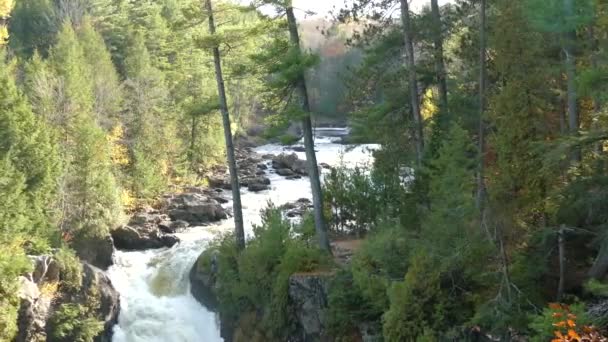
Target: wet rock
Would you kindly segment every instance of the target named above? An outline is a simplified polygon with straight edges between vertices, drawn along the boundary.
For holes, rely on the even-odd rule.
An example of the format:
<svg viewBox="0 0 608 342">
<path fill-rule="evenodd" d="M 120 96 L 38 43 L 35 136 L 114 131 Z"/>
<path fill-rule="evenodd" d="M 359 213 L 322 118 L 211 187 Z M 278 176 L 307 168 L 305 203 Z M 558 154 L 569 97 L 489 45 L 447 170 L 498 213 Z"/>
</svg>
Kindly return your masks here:
<svg viewBox="0 0 608 342">
<path fill-rule="evenodd" d="M 224 204 L 229 202 L 229 200 L 221 196 L 212 196 L 211 198 L 221 204 Z"/>
<path fill-rule="evenodd" d="M 158 224 L 158 227 L 160 231 L 166 234 L 174 234 L 181 231 L 190 226 L 188 222 L 180 220 L 176 221 L 164 221 Z"/>
<path fill-rule="evenodd" d="M 308 211 L 311 206 L 311 201 L 306 198 L 302 198 L 294 202 L 290 202 L 283 204 L 280 208 L 285 214 L 287 217 L 292 218 L 301 217 Z"/>
<path fill-rule="evenodd" d="M 325 163 L 319 163 L 319 165 L 321 168 L 331 170 L 332 168 L 329 164 Z"/>
<path fill-rule="evenodd" d="M 257 165 L 257 168 L 260 170 L 267 170 L 268 168 L 269 167 L 265 164 L 261 163 Z"/>
<path fill-rule="evenodd" d="M 218 264 L 217 259 L 218 255 L 216 251 L 204 251 L 199 257 L 190 271 L 189 276 L 191 292 L 195 299 L 209 310 L 216 311 L 218 304 L 216 292 L 218 288 L 217 280 Z"/>
<path fill-rule="evenodd" d="M 122 226 L 112 231 L 112 234 L 116 248 L 124 250 L 139 250 L 154 249 L 166 247 L 171 247 L 179 242 L 179 239 L 171 235 L 167 235 L 153 229 L 148 229 L 142 226 L 140 227 Z"/>
<path fill-rule="evenodd" d="M 107 275 L 99 269 L 89 264 L 83 264 L 83 274 L 82 291 L 86 293 L 91 293 L 90 289 L 94 288 L 99 295 L 99 308 L 97 314 L 102 320 L 104 324 L 104 329 L 102 333 L 96 337 L 95 341 L 102 342 L 110 342 L 112 339 L 112 328 L 117 323 L 120 310 L 120 297 Z M 81 304 L 86 304 L 90 299 L 85 296 L 84 298 L 80 297 L 75 297 L 81 300 Z"/>
<path fill-rule="evenodd" d="M 291 169 L 285 168 L 281 168 L 283 169 L 278 169 L 277 168 L 276 173 L 281 176 L 288 177 L 295 176 L 295 174 Z"/>
<path fill-rule="evenodd" d="M 226 210 L 215 200 L 204 195 L 195 193 L 184 193 L 175 196 L 169 200 L 167 207 L 167 212 L 170 218 L 175 221 L 180 220 L 190 223 L 192 225 L 197 225 L 220 221 L 227 218 Z"/>
<path fill-rule="evenodd" d="M 248 186 L 248 190 L 252 192 L 259 192 L 267 190 L 270 188 L 269 185 L 262 183 L 250 183 Z"/>
<path fill-rule="evenodd" d="M 294 153 L 290 154 L 283 154 L 276 156 L 272 159 L 272 167 L 277 170 L 288 169 L 292 171 L 293 173 L 301 175 L 306 175 L 308 174 L 307 170 L 306 161 L 301 159 Z"/>
<path fill-rule="evenodd" d="M 208 180 L 210 187 L 220 189 L 226 190 L 230 190 L 231 188 L 231 184 L 229 178 L 224 176 L 225 177 L 209 177 Z"/>
<path fill-rule="evenodd" d="M 31 279 L 34 283 L 38 284 L 42 282 L 56 282 L 60 280 L 60 267 L 56 260 L 52 256 L 46 255 L 39 256 L 30 256 L 34 269 L 31 275 Z"/>
<path fill-rule="evenodd" d="M 51 306 L 51 297 L 42 297 L 38 286 L 34 281 L 22 276 L 18 278 L 20 285 L 18 295 L 20 299 L 20 304 L 17 323 L 18 329 L 18 333 L 15 339 L 16 342 L 46 341 L 46 324 L 49 314 L 49 310 Z"/>
<path fill-rule="evenodd" d="M 263 170 L 259 170 L 255 172 L 256 176 L 261 176 L 265 175 L 266 172 Z"/>
<path fill-rule="evenodd" d="M 303 177 L 299 175 L 290 175 L 292 176 L 287 176 L 286 179 L 289 180 L 293 180 L 300 179 Z"/>
<path fill-rule="evenodd" d="M 297 152 L 305 152 L 306 150 L 304 146 L 293 146 L 288 148 L 291 150 Z"/>
</svg>

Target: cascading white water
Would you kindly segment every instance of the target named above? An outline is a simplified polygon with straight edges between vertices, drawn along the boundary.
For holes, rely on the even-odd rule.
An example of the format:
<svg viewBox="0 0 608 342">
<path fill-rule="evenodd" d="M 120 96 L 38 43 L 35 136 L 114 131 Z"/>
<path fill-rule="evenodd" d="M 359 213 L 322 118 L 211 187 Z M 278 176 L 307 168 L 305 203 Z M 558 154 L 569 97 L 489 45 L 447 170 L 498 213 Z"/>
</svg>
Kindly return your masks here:
<svg viewBox="0 0 608 342">
<path fill-rule="evenodd" d="M 221 341 L 217 316 L 199 304 L 190 293 L 188 275 L 193 263 L 210 241 L 220 233 L 232 229 L 232 220 L 228 219 L 214 226 L 189 228 L 185 233 L 177 234 L 182 242 L 170 249 L 162 249 L 139 252 L 116 252 L 116 264 L 107 272 L 121 296 L 121 310 L 118 324 L 114 329 L 113 342 L 210 342 Z M 242 196 L 244 220 L 247 234 L 251 234 L 252 225 L 260 223 L 260 211 L 271 201 L 278 206 L 304 197 L 309 199 L 311 195 L 308 179 L 288 180 L 273 173 L 268 173 L 271 182 L 271 190 L 258 193 L 243 191 Z M 336 136 L 346 133 L 346 129 L 318 129 L 316 143 L 318 163 L 352 166 L 358 164 L 368 164 L 372 158 L 368 150 L 378 147 L 374 145 L 358 146 L 354 147 L 332 143 Z M 264 145 L 255 150 L 261 154 L 278 154 L 290 151 L 279 145 Z M 304 153 L 297 153 L 301 159 L 305 159 Z"/>
</svg>

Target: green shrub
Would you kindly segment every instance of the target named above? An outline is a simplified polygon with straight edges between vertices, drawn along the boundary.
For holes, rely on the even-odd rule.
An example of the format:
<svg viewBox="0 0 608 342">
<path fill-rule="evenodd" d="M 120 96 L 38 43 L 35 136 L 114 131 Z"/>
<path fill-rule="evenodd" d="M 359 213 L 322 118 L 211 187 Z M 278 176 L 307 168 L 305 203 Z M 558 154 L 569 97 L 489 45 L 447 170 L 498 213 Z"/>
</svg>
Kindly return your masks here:
<svg viewBox="0 0 608 342">
<path fill-rule="evenodd" d="M 331 223 L 333 229 L 342 232 L 354 233 L 361 235 L 369 230 L 371 226 L 386 205 L 379 201 L 380 197 L 378 190 L 371 177 L 361 168 L 348 169 L 341 167 L 332 169 L 329 175 L 324 178 L 324 197 L 332 218 Z"/>
<path fill-rule="evenodd" d="M 82 285 L 82 273 L 83 271 L 81 262 L 72 250 L 67 248 L 62 248 L 55 254 L 55 258 L 61 270 L 61 284 L 67 291 L 78 291 Z"/>
<path fill-rule="evenodd" d="M 254 228 L 254 237 L 247 244 L 247 248 L 238 255 L 233 236 L 227 235 L 215 242 L 200 258 L 199 267 L 210 268 L 212 255 L 217 255 L 217 295 L 222 316 L 233 322 L 237 322 L 243 313 L 254 311 L 263 313 L 263 321 L 259 324 L 266 334 L 281 340 L 286 336 L 290 323 L 288 319 L 288 279 L 295 272 L 307 272 L 328 268 L 330 264 L 329 259 L 306 234 L 294 234 L 294 230 L 309 231 L 303 227 L 296 228 L 283 218 L 279 209 L 269 208 L 263 214 L 262 224 Z"/>
<path fill-rule="evenodd" d="M 328 297 L 328 317 L 327 325 L 330 333 L 334 338 L 347 337 L 356 329 L 358 323 L 378 320 L 378 316 L 373 313 L 378 311 L 372 308 L 370 302 L 366 301 L 361 292 L 354 282 L 353 275 L 350 269 L 344 269 L 337 272 L 330 286 Z"/>
<path fill-rule="evenodd" d="M 410 247 L 404 233 L 400 227 L 391 225 L 387 223 L 378 228 L 378 231 L 371 234 L 364 242 L 361 248 L 356 254 L 353 259 L 352 266 L 353 282 L 361 292 L 362 297 L 369 303 L 372 309 L 370 316 L 380 316 L 389 306 L 387 291 L 391 282 L 398 279 L 401 279 L 407 270 L 409 253 Z"/>
<path fill-rule="evenodd" d="M 555 337 L 554 332 L 561 329 L 555 326 L 556 320 L 566 320 L 566 314 L 572 314 L 573 321 L 575 321 L 576 327 L 591 326 L 592 322 L 586 313 L 586 309 L 584 303 L 576 303 L 567 307 L 567 310 L 559 310 L 549 307 L 545 308 L 541 314 L 530 316 L 530 322 L 529 327 L 531 331 L 530 342 L 543 342 L 548 341 Z M 560 316 L 556 316 L 557 312 Z"/>
<path fill-rule="evenodd" d="M 92 342 L 96 336 L 100 334 L 104 328 L 104 323 L 92 315 L 89 307 L 73 303 L 63 304 L 54 312 L 50 322 L 53 328 L 51 334 L 54 341 L 64 342 Z"/>
<path fill-rule="evenodd" d="M 441 286 L 440 274 L 433 270 L 434 266 L 426 255 L 418 254 L 412 260 L 411 266 L 406 275 L 404 281 L 395 283 L 389 291 L 390 309 L 384 314 L 383 335 L 387 341 L 414 341 L 418 338 L 424 336 L 428 337 L 431 331 L 436 334 L 447 330 L 450 326 L 456 323 L 448 318 L 449 301 Z"/>
<path fill-rule="evenodd" d="M 12 241 L 7 241 L 0 235 L 0 341 L 11 341 L 17 332 L 17 318 L 20 301 L 17 295 L 19 287 L 18 277 L 24 273 L 30 271 L 32 267 L 31 263 L 25 254 L 21 245 L 21 239 L 17 237 L 12 237 Z"/>
</svg>

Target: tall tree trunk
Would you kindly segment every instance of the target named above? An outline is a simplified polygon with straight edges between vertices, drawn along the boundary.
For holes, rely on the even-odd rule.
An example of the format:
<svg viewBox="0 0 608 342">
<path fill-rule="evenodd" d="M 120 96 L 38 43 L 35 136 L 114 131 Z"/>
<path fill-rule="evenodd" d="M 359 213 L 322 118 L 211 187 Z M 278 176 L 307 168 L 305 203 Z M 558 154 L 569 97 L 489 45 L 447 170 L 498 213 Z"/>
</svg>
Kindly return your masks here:
<svg viewBox="0 0 608 342">
<path fill-rule="evenodd" d="M 414 126 L 414 142 L 416 151 L 416 155 L 418 167 L 421 167 L 422 163 L 422 158 L 424 147 L 422 120 L 419 99 L 415 58 L 413 44 L 411 36 L 410 15 L 409 6 L 407 0 L 400 0 L 401 8 L 401 17 L 403 29 L 406 58 L 406 65 L 408 73 L 408 77 L 410 92 L 410 96 Z"/>
<path fill-rule="evenodd" d="M 314 146 L 313 129 L 310 114 L 310 107 L 308 93 L 305 81 L 304 74 L 301 74 L 297 82 L 296 87 L 299 94 L 301 103 L 301 107 L 306 114 L 302 120 L 302 124 L 308 169 L 309 176 L 313 198 L 315 226 L 320 248 L 331 253 L 331 249 L 323 212 L 324 211 L 322 191 L 320 180 L 319 168 L 318 168 Z M 285 9 L 287 17 L 291 42 L 294 48 L 300 55 L 300 41 L 297 23 L 290 0 Z"/>
<path fill-rule="evenodd" d="M 447 75 L 445 66 L 443 42 L 443 37 L 441 16 L 439 7 L 438 0 L 431 0 L 431 6 L 433 19 L 434 37 L 434 53 L 436 73 L 439 95 L 439 101 L 443 111 L 448 112 L 448 98 Z"/>
<path fill-rule="evenodd" d="M 480 69 L 479 78 L 479 119 L 478 146 L 479 152 L 477 188 L 477 206 L 480 211 L 483 211 L 483 206 L 485 199 L 485 182 L 484 178 L 485 174 L 484 166 L 485 154 L 485 123 L 484 119 L 485 113 L 485 102 L 486 80 L 486 0 L 481 0 L 480 9 L 480 48 L 479 65 Z"/>
<path fill-rule="evenodd" d="M 231 125 L 223 76 L 222 72 L 220 51 L 218 46 L 214 46 L 213 51 L 216 79 L 219 97 L 220 107 L 222 115 L 229 170 L 231 181 L 233 200 L 233 211 L 235 227 L 235 236 L 238 250 L 243 250 L 245 247 L 245 239 L 243 217 L 241 200 L 235 153 L 231 130 Z M 211 0 L 206 0 L 205 5 L 209 19 L 209 31 L 211 35 L 215 35 L 216 31 Z"/>
</svg>

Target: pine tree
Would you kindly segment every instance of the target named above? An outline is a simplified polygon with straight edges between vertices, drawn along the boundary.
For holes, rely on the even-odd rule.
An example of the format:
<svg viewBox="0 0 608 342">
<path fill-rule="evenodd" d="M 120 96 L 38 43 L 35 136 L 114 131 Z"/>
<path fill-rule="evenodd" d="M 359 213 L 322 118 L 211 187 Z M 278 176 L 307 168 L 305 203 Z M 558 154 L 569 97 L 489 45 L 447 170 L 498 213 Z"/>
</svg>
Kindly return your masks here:
<svg viewBox="0 0 608 342">
<path fill-rule="evenodd" d="M 406 54 L 406 59 L 405 64 L 407 68 L 409 85 L 410 97 L 414 128 L 414 143 L 416 150 L 417 165 L 421 168 L 424 149 L 423 125 L 420 107 L 420 103 L 417 72 L 416 70 L 415 55 L 412 38 L 413 34 L 411 24 L 409 5 L 407 0 L 400 0 L 401 17 L 404 43 Z"/>
<path fill-rule="evenodd" d="M 219 98 L 220 110 L 222 115 L 227 157 L 231 182 L 235 228 L 235 235 L 237 248 L 241 251 L 245 249 L 245 237 L 239 180 L 232 134 L 230 117 L 222 69 L 222 65 L 219 45 L 215 44 L 212 48 L 215 70 L 216 80 Z M 205 7 L 207 12 L 209 23 L 209 32 L 212 38 L 216 38 L 216 29 L 212 4 L 210 0 L 205 0 Z"/>
<path fill-rule="evenodd" d="M 132 186 L 137 196 L 143 199 L 154 197 L 166 186 L 171 153 L 169 138 L 173 134 L 170 124 L 165 118 L 167 95 L 163 74 L 152 65 L 151 59 L 141 34 L 135 34 L 125 60 L 125 69 L 127 78 L 124 84 L 126 102 L 128 135 L 134 158 L 132 162 Z"/>
<path fill-rule="evenodd" d="M 54 198 L 58 165 L 58 154 L 48 134 L 48 129 L 41 120 L 33 115 L 25 98 L 16 87 L 13 72 L 13 65 L 7 65 L 2 51 L 0 49 L 0 341 L 11 341 L 17 331 L 17 317 L 20 301 L 17 295 L 19 287 L 18 277 L 31 269 L 31 263 L 25 254 L 24 245 L 25 241 L 39 241 L 46 242 L 53 237 L 53 232 L 49 229 L 53 223 L 52 203 Z"/>
<path fill-rule="evenodd" d="M 51 50 L 51 66 L 57 80 L 57 97 L 54 106 L 58 110 L 51 114 L 51 123 L 60 132 L 58 136 L 61 144 L 64 163 L 63 174 L 60 181 L 60 199 L 59 206 L 62 210 L 60 225 L 64 235 L 73 237 L 72 244 L 80 256 L 88 261 L 103 267 L 107 266 L 107 260 L 98 260 L 95 249 L 99 246 L 99 242 L 107 238 L 110 230 L 116 226 L 122 217 L 119 196 L 119 189 L 115 181 L 110 156 L 109 145 L 104 132 L 98 124 L 94 112 L 94 83 L 89 71 L 91 67 L 87 62 L 83 48 L 71 24 L 66 22 L 57 38 L 57 43 Z"/>
<path fill-rule="evenodd" d="M 36 51 L 46 56 L 49 48 L 54 44 L 56 35 L 60 28 L 61 21 L 57 21 L 55 5 L 53 1 L 49 0 L 21 0 L 16 2 L 9 25 L 9 30 L 11 33 L 10 45 L 12 49 L 22 56 L 29 57 Z"/>
<path fill-rule="evenodd" d="M 276 99 L 281 103 L 287 99 L 291 112 L 280 119 L 283 123 L 297 118 L 301 123 L 303 131 L 309 177 L 313 198 L 315 228 L 320 248 L 331 253 L 331 248 L 323 212 L 324 208 L 322 191 L 314 143 L 309 94 L 304 73 L 318 61 L 315 57 L 302 52 L 301 44 L 297 21 L 291 0 L 285 1 L 270 0 L 261 2 L 272 4 L 280 12 L 286 14 L 287 22 L 282 24 L 280 28 L 284 29 L 286 24 L 289 34 L 289 42 L 284 41 L 284 37 L 279 33 L 271 48 L 262 59 L 264 63 L 273 64 L 266 67 L 277 78 L 269 82 Z"/>
<path fill-rule="evenodd" d="M 60 111 L 59 104 L 59 97 L 61 93 L 59 85 L 59 79 L 50 64 L 48 60 L 44 60 L 38 52 L 34 52 L 32 58 L 28 60 L 25 66 L 24 81 L 24 91 L 27 95 L 30 103 L 35 114 L 50 124 L 56 118 L 56 114 Z"/>
<path fill-rule="evenodd" d="M 57 110 L 49 120 L 63 131 L 63 135 L 64 143 L 69 144 L 69 134 L 74 129 L 73 125 L 78 118 L 90 116 L 92 112 L 94 104 L 92 80 L 82 47 L 70 22 L 64 22 L 61 30 L 57 37 L 57 43 L 52 47 L 50 61 L 53 69 L 57 77 L 59 87 L 57 91 Z"/>
<path fill-rule="evenodd" d="M 29 208 L 27 216 L 34 227 L 39 229 L 48 228 L 53 223 L 54 217 L 52 206 L 56 192 L 56 182 L 60 169 L 60 163 L 57 147 L 52 139 L 49 128 L 41 118 L 34 116 L 26 99 L 17 88 L 13 77 L 11 73 L 12 67 L 2 62 L 2 70 L 0 70 L 0 158 L 4 158 L 10 154 L 13 167 L 26 178 L 24 192 L 27 196 Z M 0 52 L 0 61 L 4 58 Z"/>
<path fill-rule="evenodd" d="M 490 122 L 495 128 L 495 132 L 490 138 L 490 146 L 496 151 L 497 161 L 494 170 L 498 171 L 492 179 L 492 196 L 500 202 L 504 209 L 507 202 L 515 214 L 530 213 L 540 209 L 543 201 L 543 179 L 547 176 L 538 173 L 538 167 L 542 162 L 542 158 L 534 147 L 535 143 L 543 140 L 551 133 L 543 122 L 545 112 L 551 109 L 547 99 L 548 94 L 543 84 L 549 70 L 544 69 L 542 53 L 543 41 L 541 35 L 531 29 L 525 14 L 523 4 L 502 0 L 498 5 L 499 13 L 494 32 L 497 57 L 494 62 L 499 78 L 499 82 L 495 94 L 490 100 Z"/>
<path fill-rule="evenodd" d="M 121 109 L 121 104 L 122 97 L 118 75 L 115 68 L 102 36 L 95 30 L 91 22 L 91 18 L 87 17 L 84 21 L 78 32 L 79 40 L 83 48 L 85 58 L 89 67 L 89 73 L 92 77 L 93 87 L 94 101 L 93 112 L 95 113 L 96 119 L 104 128 L 108 129 L 114 125 L 118 121 Z"/>
</svg>

